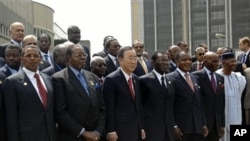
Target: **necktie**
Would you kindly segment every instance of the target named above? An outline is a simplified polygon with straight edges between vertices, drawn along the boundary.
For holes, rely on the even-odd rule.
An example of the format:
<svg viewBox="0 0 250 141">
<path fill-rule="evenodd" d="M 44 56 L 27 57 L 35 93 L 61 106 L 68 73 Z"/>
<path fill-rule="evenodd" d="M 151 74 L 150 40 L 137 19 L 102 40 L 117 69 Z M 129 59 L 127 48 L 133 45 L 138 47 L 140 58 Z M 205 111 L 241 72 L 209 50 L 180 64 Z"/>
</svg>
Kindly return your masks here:
<svg viewBox="0 0 250 141">
<path fill-rule="evenodd" d="M 241 59 L 241 63 L 245 63 L 246 58 L 246 54 L 244 53 Z"/>
<path fill-rule="evenodd" d="M 202 63 L 199 63 L 198 66 L 198 70 L 201 70 L 202 68 Z"/>
<path fill-rule="evenodd" d="M 216 94 L 216 88 L 217 90 L 216 85 L 216 84 L 214 76 L 213 77 L 213 72 L 210 73 L 211 77 L 211 80 L 210 81 L 213 88 L 213 90 Z"/>
<path fill-rule="evenodd" d="M 161 78 L 161 85 L 165 90 L 166 86 L 164 82 L 165 80 L 163 75 Z"/>
<path fill-rule="evenodd" d="M 82 86 L 86 92 L 89 97 L 89 95 L 88 86 L 84 77 L 82 73 L 80 71 L 78 74 L 78 78 Z"/>
<path fill-rule="evenodd" d="M 141 58 L 139 58 L 138 61 L 141 65 L 145 73 L 145 74 L 149 72 L 148 71 L 145 61 Z"/>
<path fill-rule="evenodd" d="M 42 84 L 42 83 L 38 74 L 36 72 L 34 76 L 35 77 L 37 82 L 37 86 L 39 91 L 40 96 L 42 100 L 43 105 L 46 109 L 47 101 L 47 92 Z"/>
<path fill-rule="evenodd" d="M 118 69 L 119 65 L 117 58 L 115 58 L 115 65 Z"/>
<path fill-rule="evenodd" d="M 48 57 L 49 57 L 46 53 L 44 56 L 46 61 L 50 62 L 49 61 Z"/>
<path fill-rule="evenodd" d="M 129 87 L 131 96 L 134 101 L 135 99 L 135 94 L 133 88 L 133 84 L 132 79 L 133 78 L 129 77 L 128 82 Z"/>
<path fill-rule="evenodd" d="M 192 90 L 194 91 L 193 83 L 192 82 L 189 77 L 189 74 L 187 73 L 185 73 L 185 77 L 186 81 L 189 85 Z"/>
</svg>

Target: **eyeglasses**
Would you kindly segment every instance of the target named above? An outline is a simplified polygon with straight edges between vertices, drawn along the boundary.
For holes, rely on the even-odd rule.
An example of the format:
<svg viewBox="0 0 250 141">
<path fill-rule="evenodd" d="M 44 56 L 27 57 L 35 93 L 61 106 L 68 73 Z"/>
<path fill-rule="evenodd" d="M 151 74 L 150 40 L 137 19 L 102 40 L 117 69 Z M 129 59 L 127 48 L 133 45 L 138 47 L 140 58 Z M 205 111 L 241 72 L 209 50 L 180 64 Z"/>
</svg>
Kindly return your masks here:
<svg viewBox="0 0 250 141">
<path fill-rule="evenodd" d="M 202 56 L 206 53 L 200 53 L 197 55 Z"/>
</svg>

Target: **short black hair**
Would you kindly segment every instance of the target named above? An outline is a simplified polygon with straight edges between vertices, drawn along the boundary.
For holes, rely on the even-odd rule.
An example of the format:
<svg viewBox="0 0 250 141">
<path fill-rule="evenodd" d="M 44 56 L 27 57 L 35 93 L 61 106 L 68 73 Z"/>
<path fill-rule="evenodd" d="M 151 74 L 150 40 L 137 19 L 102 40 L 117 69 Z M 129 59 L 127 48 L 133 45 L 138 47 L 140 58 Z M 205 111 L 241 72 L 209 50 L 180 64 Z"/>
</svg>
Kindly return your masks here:
<svg viewBox="0 0 250 141">
<path fill-rule="evenodd" d="M 158 56 L 159 53 L 164 54 L 166 53 L 160 50 L 155 52 L 154 52 L 151 58 L 151 60 L 153 60 L 155 62 L 157 60 Z"/>
<path fill-rule="evenodd" d="M 130 46 L 125 46 L 121 48 L 120 48 L 119 52 L 118 50 L 117 58 L 124 58 L 124 52 L 128 50 L 134 50 L 134 48 Z"/>
</svg>

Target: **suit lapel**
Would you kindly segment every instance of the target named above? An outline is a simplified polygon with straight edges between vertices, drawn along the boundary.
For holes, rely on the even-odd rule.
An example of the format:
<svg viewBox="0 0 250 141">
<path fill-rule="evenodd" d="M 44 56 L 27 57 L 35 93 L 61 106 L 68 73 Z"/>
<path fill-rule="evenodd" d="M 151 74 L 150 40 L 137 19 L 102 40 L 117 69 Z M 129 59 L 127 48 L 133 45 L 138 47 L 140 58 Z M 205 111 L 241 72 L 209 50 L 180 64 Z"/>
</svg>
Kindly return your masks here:
<svg viewBox="0 0 250 141">
<path fill-rule="evenodd" d="M 24 77 L 20 78 L 20 83 L 24 88 L 25 91 L 27 91 L 27 93 L 39 107 L 40 108 L 44 109 L 44 107 L 40 99 L 36 90 L 26 74 L 22 71 L 19 72 L 23 74 L 20 75 Z"/>
</svg>

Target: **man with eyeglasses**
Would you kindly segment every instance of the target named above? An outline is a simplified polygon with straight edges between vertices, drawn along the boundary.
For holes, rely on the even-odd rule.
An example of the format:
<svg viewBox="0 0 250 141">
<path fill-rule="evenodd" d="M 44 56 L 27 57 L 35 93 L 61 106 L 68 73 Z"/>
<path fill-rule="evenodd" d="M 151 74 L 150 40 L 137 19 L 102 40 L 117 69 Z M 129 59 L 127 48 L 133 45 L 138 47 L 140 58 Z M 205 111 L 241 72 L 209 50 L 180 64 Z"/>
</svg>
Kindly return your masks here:
<svg viewBox="0 0 250 141">
<path fill-rule="evenodd" d="M 146 74 L 150 72 L 152 69 L 151 62 L 145 59 L 144 59 L 143 55 L 144 49 L 144 43 L 138 40 L 135 40 L 133 44 L 133 48 L 135 49 L 137 57 L 137 61 L 138 61 L 136 69 L 135 68 L 134 72 L 137 76 L 141 76 Z"/>
<path fill-rule="evenodd" d="M 58 124 L 58 141 L 97 141 L 101 139 L 104 128 L 105 122 L 105 107 L 101 93 L 102 87 L 99 82 L 99 78 L 94 74 L 84 69 L 86 61 L 87 55 L 81 45 L 74 44 L 66 49 L 66 55 L 67 67 L 60 71 L 52 75 L 53 82 L 54 86 L 55 98 L 55 106 L 56 120 Z"/>
<path fill-rule="evenodd" d="M 105 76 L 106 76 L 111 73 L 115 71 L 119 66 L 119 62 L 117 60 L 117 56 L 118 52 L 121 47 L 121 46 L 118 41 L 118 40 L 114 38 L 111 38 L 107 40 L 105 46 L 107 50 L 108 54 L 104 59 L 107 65 L 106 73 Z"/>
<path fill-rule="evenodd" d="M 197 61 L 196 61 L 192 63 L 191 72 L 201 70 L 203 67 L 203 58 L 205 53 L 205 49 L 202 47 L 197 47 L 195 50 L 195 54 Z"/>
</svg>

